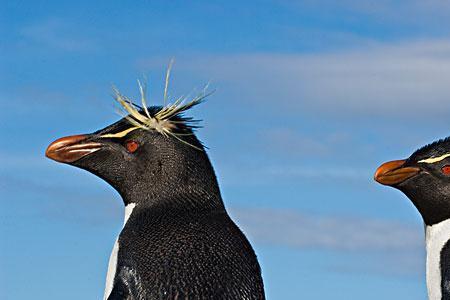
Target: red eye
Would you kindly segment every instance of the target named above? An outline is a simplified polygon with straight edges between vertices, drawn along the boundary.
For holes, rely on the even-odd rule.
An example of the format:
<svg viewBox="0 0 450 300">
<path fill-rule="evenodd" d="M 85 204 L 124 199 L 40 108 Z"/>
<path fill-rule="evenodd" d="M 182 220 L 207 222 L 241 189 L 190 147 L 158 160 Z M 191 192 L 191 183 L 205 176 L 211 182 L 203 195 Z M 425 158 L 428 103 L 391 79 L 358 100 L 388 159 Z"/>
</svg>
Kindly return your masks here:
<svg viewBox="0 0 450 300">
<path fill-rule="evenodd" d="M 136 141 L 134 141 L 130 140 L 132 141 L 127 141 L 126 144 L 126 148 L 128 152 L 133 153 L 138 149 L 139 145 Z"/>
<path fill-rule="evenodd" d="M 441 170 L 443 174 L 448 175 L 450 175 L 450 165 L 445 165 Z"/>
</svg>

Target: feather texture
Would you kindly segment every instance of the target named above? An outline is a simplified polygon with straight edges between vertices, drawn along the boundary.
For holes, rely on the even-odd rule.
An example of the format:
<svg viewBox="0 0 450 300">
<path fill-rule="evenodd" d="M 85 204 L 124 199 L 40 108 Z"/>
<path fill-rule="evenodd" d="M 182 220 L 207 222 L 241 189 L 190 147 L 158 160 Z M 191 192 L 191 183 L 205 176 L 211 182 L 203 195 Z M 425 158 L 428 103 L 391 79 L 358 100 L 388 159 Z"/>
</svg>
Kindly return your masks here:
<svg viewBox="0 0 450 300">
<path fill-rule="evenodd" d="M 194 123 L 199 122 L 191 118 L 184 118 L 173 120 L 181 115 L 186 111 L 203 102 L 205 98 L 212 94 L 212 92 L 207 92 L 208 84 L 196 96 L 189 100 L 188 97 L 180 97 L 172 103 L 168 103 L 168 86 L 170 77 L 170 73 L 173 61 L 171 61 L 168 68 L 166 75 L 163 101 L 165 105 L 152 114 L 148 108 L 146 92 L 146 85 L 141 83 L 138 79 L 138 85 L 141 97 L 141 102 L 142 108 L 132 102 L 129 98 L 125 96 L 115 87 L 113 87 L 114 95 L 114 99 L 119 103 L 120 107 L 119 113 L 133 126 L 127 130 L 127 133 L 137 129 L 154 130 L 165 136 L 171 136 L 182 142 L 196 148 L 198 148 L 181 139 L 186 133 L 178 133 L 175 129 L 182 127 L 192 129 L 197 127 Z"/>
</svg>

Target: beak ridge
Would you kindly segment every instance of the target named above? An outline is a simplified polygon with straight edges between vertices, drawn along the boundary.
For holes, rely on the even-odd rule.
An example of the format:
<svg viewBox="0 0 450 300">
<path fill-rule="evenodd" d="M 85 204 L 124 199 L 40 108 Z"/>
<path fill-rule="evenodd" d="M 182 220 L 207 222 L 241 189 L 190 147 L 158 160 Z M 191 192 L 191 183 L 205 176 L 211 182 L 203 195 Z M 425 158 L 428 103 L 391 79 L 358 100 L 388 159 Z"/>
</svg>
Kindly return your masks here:
<svg viewBox="0 0 450 300">
<path fill-rule="evenodd" d="M 420 168 L 414 167 L 404 167 L 406 160 L 396 160 L 394 161 L 390 161 L 383 164 L 376 170 L 374 177 L 375 181 L 381 184 L 390 186 L 394 186 L 416 175 L 420 172 Z"/>
<path fill-rule="evenodd" d="M 56 140 L 49 145 L 45 152 L 46 157 L 47 157 L 58 162 L 66 163 L 70 163 L 74 162 L 87 155 L 99 150 L 103 146 L 99 143 L 91 142 L 87 142 L 83 143 L 88 137 L 88 135 L 74 135 L 61 138 Z"/>
</svg>

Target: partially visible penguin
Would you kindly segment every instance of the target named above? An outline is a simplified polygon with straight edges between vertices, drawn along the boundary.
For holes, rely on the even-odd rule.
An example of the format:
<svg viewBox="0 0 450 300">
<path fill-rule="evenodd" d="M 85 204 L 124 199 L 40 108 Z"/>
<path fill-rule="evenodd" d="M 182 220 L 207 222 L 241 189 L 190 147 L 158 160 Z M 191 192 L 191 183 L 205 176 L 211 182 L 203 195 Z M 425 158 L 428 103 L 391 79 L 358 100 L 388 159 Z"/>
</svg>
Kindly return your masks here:
<svg viewBox="0 0 450 300">
<path fill-rule="evenodd" d="M 203 145 L 195 136 L 196 121 L 183 115 L 185 111 L 201 102 L 205 95 L 200 95 L 186 104 L 177 101 L 173 104 L 162 107 L 147 107 L 144 90 L 141 86 L 142 107 L 132 104 L 130 100 L 116 90 L 116 99 L 127 115 L 117 122 L 93 133 L 60 138 L 49 145 L 45 155 L 56 161 L 69 164 L 86 170 L 102 178 L 116 189 L 122 197 L 125 207 L 125 218 L 123 227 L 113 248 L 109 263 L 104 299 L 256 299 L 265 299 L 260 267 L 249 241 L 230 218 L 225 209 L 214 172 Z"/>
<path fill-rule="evenodd" d="M 382 164 L 375 173 L 375 181 L 399 189 L 411 200 L 420 213 L 425 224 L 426 246 L 426 277 L 429 300 L 450 300 L 450 137 L 428 145 L 416 151 L 408 159 L 392 161 Z"/>
</svg>

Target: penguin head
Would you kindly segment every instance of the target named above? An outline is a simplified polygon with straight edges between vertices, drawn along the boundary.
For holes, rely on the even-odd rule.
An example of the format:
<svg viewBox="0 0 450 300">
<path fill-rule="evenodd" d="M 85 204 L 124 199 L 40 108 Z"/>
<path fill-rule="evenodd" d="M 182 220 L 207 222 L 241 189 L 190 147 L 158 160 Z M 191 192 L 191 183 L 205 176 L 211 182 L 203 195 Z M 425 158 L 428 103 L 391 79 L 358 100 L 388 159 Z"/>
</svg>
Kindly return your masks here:
<svg viewBox="0 0 450 300">
<path fill-rule="evenodd" d="M 212 167 L 202 144 L 196 137 L 194 133 L 193 119 L 182 116 L 182 112 L 187 109 L 180 106 L 173 113 L 169 113 L 165 107 L 150 107 L 138 110 L 133 106 L 135 110 L 130 114 L 117 122 L 93 133 L 70 136 L 59 139 L 50 144 L 46 151 L 46 156 L 54 160 L 84 169 L 103 179 L 115 188 L 121 195 L 126 205 L 132 203 L 150 205 L 178 201 L 195 206 L 207 207 L 221 204 L 217 182 Z M 164 109 L 166 114 L 163 118 Z"/>
<path fill-rule="evenodd" d="M 416 151 L 408 158 L 404 160 L 397 160 L 384 163 L 377 169 L 374 178 L 379 183 L 393 187 L 403 192 L 409 198 L 419 211 L 424 221 L 428 225 L 433 225 L 450 218 L 450 138 L 446 138 L 435 142 L 424 147 Z"/>
</svg>

